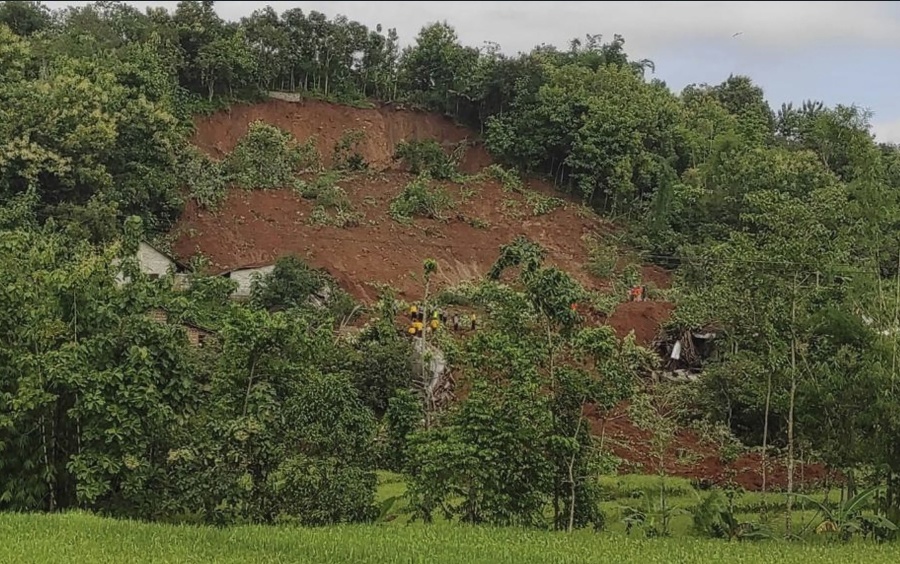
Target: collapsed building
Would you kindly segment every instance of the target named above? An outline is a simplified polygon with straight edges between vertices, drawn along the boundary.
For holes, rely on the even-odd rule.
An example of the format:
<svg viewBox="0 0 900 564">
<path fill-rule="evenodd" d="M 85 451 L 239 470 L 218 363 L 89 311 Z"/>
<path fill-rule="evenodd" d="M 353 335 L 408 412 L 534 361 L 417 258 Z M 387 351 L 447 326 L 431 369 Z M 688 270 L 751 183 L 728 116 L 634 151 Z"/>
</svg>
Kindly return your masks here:
<svg viewBox="0 0 900 564">
<path fill-rule="evenodd" d="M 653 349 L 663 358 L 660 368 L 651 372 L 655 381 L 692 382 L 697 380 L 704 367 L 705 363 L 714 358 L 715 352 L 714 342 L 718 334 L 718 329 L 711 325 L 698 328 L 678 328 L 674 327 L 663 331 L 653 344 Z"/>
</svg>

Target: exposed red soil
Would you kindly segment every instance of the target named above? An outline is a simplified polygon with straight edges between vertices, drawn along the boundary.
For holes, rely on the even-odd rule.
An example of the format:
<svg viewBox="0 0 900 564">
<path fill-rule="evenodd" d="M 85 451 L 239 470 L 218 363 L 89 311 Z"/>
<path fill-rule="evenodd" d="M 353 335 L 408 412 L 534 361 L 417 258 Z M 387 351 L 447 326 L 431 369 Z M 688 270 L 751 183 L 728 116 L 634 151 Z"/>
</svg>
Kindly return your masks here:
<svg viewBox="0 0 900 564">
<path fill-rule="evenodd" d="M 407 299 L 420 297 L 423 290 L 421 280 L 422 261 L 426 258 L 436 258 L 440 269 L 433 282 L 439 287 L 481 278 L 498 257 L 500 247 L 522 234 L 543 245 L 548 250 L 548 262 L 567 271 L 588 287 L 602 287 L 601 282 L 582 269 L 588 254 L 581 236 L 604 231 L 600 218 L 577 213 L 575 206 L 567 206 L 541 216 L 533 216 L 520 195 L 504 192 L 496 182 L 487 181 L 474 185 L 475 193 L 465 202 L 461 186 L 447 183 L 446 188 L 460 204 L 448 213 L 447 221 L 417 218 L 412 225 L 403 225 L 391 219 L 388 213 L 391 199 L 412 179 L 411 175 L 397 171 L 387 171 L 379 174 L 358 176 L 340 183 L 364 218 L 357 227 L 338 227 L 311 225 L 308 220 L 314 204 L 287 190 L 253 191 L 233 190 L 219 209 L 213 213 L 189 203 L 175 230 L 174 252 L 181 258 L 201 252 L 210 259 L 212 271 L 221 272 L 249 265 L 270 263 L 287 254 L 298 254 L 314 266 L 326 269 L 346 289 L 359 299 L 370 302 L 377 298 L 377 284 L 389 284 Z M 511 201 L 520 202 L 513 212 L 503 207 Z M 487 223 L 481 227 L 472 226 L 476 218 Z"/>
<path fill-rule="evenodd" d="M 680 429 L 676 433 L 664 457 L 663 467 L 666 474 L 704 482 L 709 485 L 735 485 L 750 491 L 762 490 L 762 469 L 761 454 L 754 452 L 745 453 L 730 461 L 723 460 L 720 446 L 702 439 L 691 429 Z M 652 433 L 635 425 L 629 418 L 626 403 L 609 413 L 602 415 L 592 406 L 586 407 L 586 414 L 591 422 L 593 432 L 600 437 L 604 448 L 608 449 L 625 462 L 621 472 L 658 473 L 659 462 L 651 447 Z M 794 471 L 794 483 L 796 488 L 816 487 L 833 478 L 824 465 L 817 463 L 796 463 Z M 781 490 L 786 488 L 788 471 L 784 460 L 770 457 L 767 466 L 767 490 Z"/>
<path fill-rule="evenodd" d="M 672 278 L 672 273 L 656 265 L 642 265 L 641 272 L 642 280 L 645 285 L 654 286 L 659 289 L 667 289 L 671 288 Z"/>
<path fill-rule="evenodd" d="M 195 122 L 196 130 L 191 142 L 214 158 L 222 158 L 231 151 L 246 133 L 250 123 L 260 120 L 288 131 L 301 143 L 314 136 L 319 153 L 325 164 L 330 164 L 335 146 L 345 131 L 355 129 L 365 131 L 365 136 L 358 146 L 359 152 L 372 168 L 380 170 L 390 167 L 396 146 L 400 141 L 436 139 L 449 148 L 463 140 L 472 142 L 460 166 L 464 172 L 476 172 L 493 161 L 471 130 L 455 124 L 448 118 L 432 113 L 400 109 L 388 105 L 367 109 L 362 109 L 309 99 L 293 102 L 271 99 L 261 103 L 232 106 L 229 110 L 197 118 Z"/>
<path fill-rule="evenodd" d="M 618 305 L 610 317 L 608 322 L 619 338 L 623 338 L 633 331 L 637 343 L 645 346 L 651 344 L 657 336 L 661 326 L 670 316 L 674 308 L 673 304 L 660 301 L 642 301 L 640 302 L 624 302 Z"/>
</svg>

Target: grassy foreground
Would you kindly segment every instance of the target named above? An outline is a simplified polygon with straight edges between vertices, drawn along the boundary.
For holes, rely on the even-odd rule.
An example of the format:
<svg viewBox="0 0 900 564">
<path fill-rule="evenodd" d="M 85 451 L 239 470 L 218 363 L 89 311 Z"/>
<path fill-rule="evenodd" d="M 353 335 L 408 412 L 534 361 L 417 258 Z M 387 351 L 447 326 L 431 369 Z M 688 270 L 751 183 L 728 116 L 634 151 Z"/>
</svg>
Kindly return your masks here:
<svg viewBox="0 0 900 564">
<path fill-rule="evenodd" d="M 264 527 L 238 527 L 222 529 L 151 524 L 112 520 L 79 513 L 59 515 L 0 515 L 0 563 L 118 563 L 141 562 L 166 563 L 221 562 L 247 563 L 296 562 L 408 563 L 412 562 L 487 563 L 569 562 L 662 564 L 723 562 L 734 563 L 895 563 L 899 552 L 896 545 L 855 544 L 851 545 L 809 545 L 774 542 L 751 544 L 728 543 L 690 538 L 643 540 L 620 535 L 579 532 L 572 535 L 544 532 L 444 525 L 378 526 L 354 526 L 311 529 Z"/>
</svg>

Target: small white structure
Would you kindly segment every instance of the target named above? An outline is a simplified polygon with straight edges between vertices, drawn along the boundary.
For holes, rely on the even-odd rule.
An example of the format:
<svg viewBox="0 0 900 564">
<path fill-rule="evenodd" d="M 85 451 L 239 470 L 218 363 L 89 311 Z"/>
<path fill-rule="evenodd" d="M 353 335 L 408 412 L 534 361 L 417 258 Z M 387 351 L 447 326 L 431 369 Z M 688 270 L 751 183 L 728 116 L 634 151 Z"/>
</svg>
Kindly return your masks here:
<svg viewBox="0 0 900 564">
<path fill-rule="evenodd" d="M 166 276 L 171 272 L 182 278 L 185 278 L 186 267 L 167 254 L 157 249 L 145 242 L 140 242 L 138 248 L 137 255 L 140 271 L 145 274 L 151 279 L 155 279 Z M 129 281 L 123 272 L 119 272 L 116 278 L 117 284 L 121 286 Z M 182 284 L 186 281 L 181 280 Z"/>
<path fill-rule="evenodd" d="M 264 276 L 270 273 L 275 269 L 274 265 L 270 265 L 249 266 L 225 272 L 221 274 L 237 282 L 238 288 L 232 293 L 232 297 L 240 299 L 249 297 L 253 280 L 256 278 Z"/>
</svg>

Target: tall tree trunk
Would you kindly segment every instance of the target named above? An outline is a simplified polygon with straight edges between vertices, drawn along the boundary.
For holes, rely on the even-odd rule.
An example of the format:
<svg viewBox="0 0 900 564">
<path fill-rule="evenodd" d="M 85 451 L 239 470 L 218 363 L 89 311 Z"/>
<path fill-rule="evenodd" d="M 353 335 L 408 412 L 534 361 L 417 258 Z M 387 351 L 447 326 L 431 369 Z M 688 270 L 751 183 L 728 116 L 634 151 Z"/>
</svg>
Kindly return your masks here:
<svg viewBox="0 0 900 564">
<path fill-rule="evenodd" d="M 248 384 L 245 396 L 245 399 L 243 407 L 242 417 L 246 417 L 248 409 L 249 397 L 251 393 L 254 377 L 256 367 L 258 359 L 258 355 L 254 355 L 254 359 L 251 363 L 248 380 Z"/>
<path fill-rule="evenodd" d="M 551 397 L 556 401 L 555 371 L 554 370 L 554 352 L 552 342 L 552 331 L 549 317 L 545 316 L 547 320 L 548 363 L 548 368 L 551 387 Z M 560 492 L 559 484 L 555 480 L 553 505 L 554 509 L 554 528 L 559 529 L 561 525 Z M 553 429 L 557 429 L 557 415 L 555 407 L 551 412 Z"/>
<path fill-rule="evenodd" d="M 574 529 L 574 523 L 576 500 L 576 482 L 574 474 L 574 466 L 580 445 L 578 438 L 580 431 L 582 422 L 584 419 L 583 412 L 579 412 L 579 417 L 574 436 L 576 444 L 579 444 L 578 450 L 574 451 L 568 462 L 568 475 L 570 491 L 569 508 L 567 531 L 571 533 Z M 582 400 L 580 409 L 583 409 L 584 400 Z"/>
<path fill-rule="evenodd" d="M 900 252 L 898 255 L 897 274 L 895 280 L 895 299 L 894 316 L 892 330 L 897 331 L 900 327 Z M 893 334 L 893 341 L 892 365 L 891 378 L 891 392 L 895 392 L 895 385 L 897 366 L 898 339 L 896 334 Z"/>
<path fill-rule="evenodd" d="M 432 413 L 434 409 L 433 386 L 432 387 L 433 374 L 430 373 L 430 363 L 427 345 L 427 332 L 430 322 L 428 315 L 428 303 L 430 284 L 430 277 L 426 275 L 424 290 L 424 295 L 422 305 L 422 315 L 423 323 L 421 339 L 422 347 L 420 362 L 422 367 L 421 372 L 421 381 L 423 386 L 425 409 L 425 428 L 430 430 L 432 421 Z"/>
<path fill-rule="evenodd" d="M 772 385 L 772 370 L 767 370 L 766 394 L 763 436 L 762 444 L 761 463 L 762 467 L 761 471 L 762 477 L 762 493 L 765 494 L 767 489 L 767 464 L 768 466 L 767 454 L 769 423 L 771 401 Z M 763 495 L 764 500 L 766 495 Z"/>
<path fill-rule="evenodd" d="M 41 415 L 39 424 L 42 440 L 43 457 L 45 466 L 45 477 L 48 497 L 47 508 L 49 512 L 53 512 L 56 508 L 56 496 L 54 479 L 55 471 L 50 459 L 50 450 L 48 434 L 45 423 L 46 417 Z"/>
<path fill-rule="evenodd" d="M 792 513 L 793 491 L 794 453 L 794 413 L 797 382 L 797 357 L 796 314 L 797 288 L 797 279 L 795 275 L 791 311 L 791 375 L 789 401 L 789 408 L 787 434 L 788 448 L 787 488 L 786 523 L 786 531 L 788 535 L 792 534 Z"/>
</svg>

